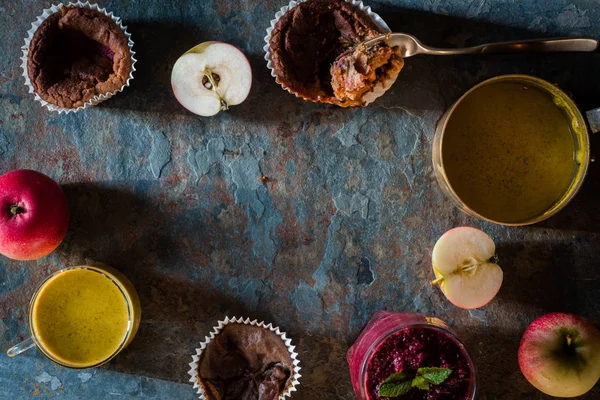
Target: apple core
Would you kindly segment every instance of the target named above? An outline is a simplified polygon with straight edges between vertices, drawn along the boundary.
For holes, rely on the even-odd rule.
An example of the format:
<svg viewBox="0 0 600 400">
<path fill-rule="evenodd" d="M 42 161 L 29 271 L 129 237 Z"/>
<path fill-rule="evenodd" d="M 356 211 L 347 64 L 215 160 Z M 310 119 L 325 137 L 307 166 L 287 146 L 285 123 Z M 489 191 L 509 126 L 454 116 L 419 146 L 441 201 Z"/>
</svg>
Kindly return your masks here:
<svg viewBox="0 0 600 400">
<path fill-rule="evenodd" d="M 13 216 L 19 215 L 25 211 L 21 206 L 15 204 L 10 206 L 10 211 Z"/>
</svg>

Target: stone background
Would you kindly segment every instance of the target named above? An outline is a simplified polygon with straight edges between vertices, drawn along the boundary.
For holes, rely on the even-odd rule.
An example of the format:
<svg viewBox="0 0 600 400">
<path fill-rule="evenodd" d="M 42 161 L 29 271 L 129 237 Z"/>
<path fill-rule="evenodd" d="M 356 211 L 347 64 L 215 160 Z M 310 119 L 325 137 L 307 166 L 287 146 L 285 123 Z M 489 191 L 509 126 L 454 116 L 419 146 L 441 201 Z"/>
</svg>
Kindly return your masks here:
<svg viewBox="0 0 600 400">
<path fill-rule="evenodd" d="M 191 386 L 183 385 L 195 346 L 218 320 L 233 315 L 269 320 L 289 333 L 300 354 L 303 377 L 295 399 L 353 399 L 345 353 L 375 310 L 418 312 L 440 317 L 454 327 L 473 355 L 480 373 L 479 399 L 546 399 L 523 378 L 517 365 L 517 349 L 522 332 L 534 318 L 551 311 L 576 312 L 600 325 L 599 213 L 600 169 L 593 164 L 583 189 L 571 205 L 552 219 L 531 227 L 511 228 L 484 223 L 460 213 L 437 187 L 430 160 L 433 129 L 442 112 L 465 91 L 483 79 L 505 73 L 528 73 L 553 81 L 572 94 L 584 110 L 600 105 L 599 54 L 578 54 L 411 58 L 394 87 L 368 109 L 347 109 L 304 103 L 280 89 L 264 65 L 262 45 L 269 21 L 285 0 L 225 1 L 99 0 L 100 4 L 122 18 L 133 36 L 139 62 L 131 87 L 102 105 L 76 114 L 60 116 L 42 109 L 24 87 L 19 58 L 26 31 L 49 1 L 0 1 L 0 172 L 29 167 L 47 174 L 62 184 L 71 205 L 72 221 L 67 239 L 51 256 L 29 263 L 0 259 L 0 350 L 4 350 L 27 335 L 27 303 L 37 285 L 50 273 L 65 266 L 100 260 L 125 272 L 140 293 L 144 318 L 134 343 L 105 368 L 81 372 L 57 368 L 35 351 L 12 361 L 0 355 L 0 398 L 111 398 L 120 394 L 144 398 L 194 398 Z M 458 46 L 513 39 L 561 35 L 600 35 L 600 8 L 596 0 L 424 0 L 368 1 L 395 31 L 410 32 L 429 45 Z M 170 71 L 177 57 L 195 44 L 214 39 L 233 43 L 248 55 L 254 71 L 253 89 L 246 102 L 225 114 L 203 119 L 186 112 L 175 100 L 170 89 Z M 431 250 L 437 238 L 449 228 L 466 224 L 486 230 L 495 240 L 506 280 L 497 298 L 484 308 L 471 312 L 451 306 L 438 289 L 429 287 Z M 585 399 L 600 398 L 598 385 Z M 257 180 L 262 174 L 270 178 L 265 185 Z"/>
</svg>

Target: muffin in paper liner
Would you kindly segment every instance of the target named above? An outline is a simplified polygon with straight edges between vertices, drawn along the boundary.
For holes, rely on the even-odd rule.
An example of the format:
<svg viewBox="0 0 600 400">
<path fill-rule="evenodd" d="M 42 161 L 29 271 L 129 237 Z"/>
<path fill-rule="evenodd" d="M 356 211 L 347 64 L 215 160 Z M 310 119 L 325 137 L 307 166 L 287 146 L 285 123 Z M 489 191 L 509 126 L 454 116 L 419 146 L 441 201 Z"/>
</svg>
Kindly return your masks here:
<svg viewBox="0 0 600 400">
<path fill-rule="evenodd" d="M 293 369 L 284 389 L 279 396 L 279 400 L 283 400 L 287 397 L 291 397 L 291 393 L 297 390 L 301 376 L 299 362 L 296 351 L 294 352 L 295 346 L 292 346 L 291 339 L 287 338 L 286 333 L 280 331 L 279 327 L 274 327 L 271 323 L 266 324 L 257 320 L 253 320 L 234 317 L 227 317 L 223 320 L 218 322 L 218 325 L 214 327 L 209 336 L 205 337 L 204 341 L 200 343 L 200 348 L 196 348 L 196 354 L 192 356 L 192 362 L 188 364 L 191 368 L 188 372 L 191 377 L 189 381 L 193 383 L 193 387 L 197 390 L 200 400 L 208 400 L 204 394 L 205 390 L 198 378 L 198 371 L 200 358 L 207 346 L 221 331 L 227 324 L 242 324 L 255 326 L 270 330 L 279 336 L 284 343 L 292 359 Z"/>
<path fill-rule="evenodd" d="M 137 61 L 134 56 L 133 45 L 131 38 L 131 34 L 127 31 L 127 27 L 123 25 L 122 20 L 118 17 L 114 16 L 112 12 L 107 12 L 105 8 L 101 8 L 97 5 L 86 2 L 77 1 L 76 3 L 71 2 L 67 4 L 60 3 L 43 10 L 43 13 L 32 23 L 32 27 L 27 31 L 28 35 L 25 39 L 25 45 L 21 48 L 23 53 L 21 66 L 23 71 L 23 76 L 30 93 L 34 94 L 36 100 L 49 110 L 58 112 L 59 114 L 79 111 L 91 106 L 96 105 L 110 98 L 121 91 L 128 86 L 133 78 L 133 72 L 136 71 L 135 64 Z M 62 6 L 71 7 L 88 8 L 102 13 L 115 22 L 117 26 L 121 29 L 128 41 L 128 47 L 131 59 L 131 70 L 125 83 L 120 89 L 107 93 L 95 96 L 77 108 L 66 108 L 47 102 L 40 97 L 35 90 L 30 80 L 27 68 L 28 61 L 29 47 L 35 33 L 41 24 L 50 16 L 57 12 L 60 12 Z"/>
<path fill-rule="evenodd" d="M 264 39 L 267 44 L 262 48 L 265 52 L 264 58 L 267 62 L 267 66 L 275 80 L 283 89 L 301 99 L 312 102 L 319 103 L 326 103 L 328 102 L 307 97 L 294 91 L 279 80 L 275 72 L 271 58 L 270 48 L 270 44 L 272 32 L 276 24 L 283 15 L 301 3 L 309 0 L 292 0 L 288 5 L 283 7 L 275 14 L 275 18 L 270 21 L 270 25 L 266 31 L 267 34 Z M 368 105 L 381 96 L 393 85 L 399 74 L 394 74 L 382 82 L 378 83 L 372 91 L 363 95 L 364 106 Z M 378 14 L 373 12 L 369 6 L 365 6 L 362 1 L 354 0 L 343 0 L 357 7 L 371 17 L 377 26 L 381 29 L 383 34 L 392 32 L 388 25 Z"/>
</svg>

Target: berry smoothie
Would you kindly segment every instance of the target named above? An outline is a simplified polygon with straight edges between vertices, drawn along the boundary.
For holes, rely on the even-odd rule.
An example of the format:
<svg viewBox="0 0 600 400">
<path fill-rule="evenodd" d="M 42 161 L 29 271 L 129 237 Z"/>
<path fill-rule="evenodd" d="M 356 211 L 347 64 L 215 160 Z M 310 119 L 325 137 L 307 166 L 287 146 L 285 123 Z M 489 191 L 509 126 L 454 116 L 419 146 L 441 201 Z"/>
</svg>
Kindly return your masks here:
<svg viewBox="0 0 600 400">
<path fill-rule="evenodd" d="M 379 311 L 373 318 L 348 352 L 347 356 L 353 385 L 358 399 L 367 400 L 399 399 L 404 400 L 469 400 L 474 398 L 475 386 L 475 370 L 471 359 L 462 344 L 442 321 L 417 314 L 395 314 Z M 417 376 L 420 368 L 442 368 L 447 370 L 448 375 L 440 384 L 428 384 L 428 390 L 413 387 L 398 397 L 379 396 L 380 387 L 390 376 L 401 371 L 411 379 Z"/>
</svg>

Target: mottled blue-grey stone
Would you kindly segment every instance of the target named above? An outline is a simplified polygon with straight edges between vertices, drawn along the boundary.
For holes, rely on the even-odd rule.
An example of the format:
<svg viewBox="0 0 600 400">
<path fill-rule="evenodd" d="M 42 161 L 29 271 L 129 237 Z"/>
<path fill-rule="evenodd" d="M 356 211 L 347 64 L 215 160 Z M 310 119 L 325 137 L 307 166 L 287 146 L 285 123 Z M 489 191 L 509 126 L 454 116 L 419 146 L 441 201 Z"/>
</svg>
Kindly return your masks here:
<svg viewBox="0 0 600 400">
<path fill-rule="evenodd" d="M 569 92 L 584 111 L 600 106 L 599 54 L 498 55 L 459 57 L 417 57 L 409 59 L 399 79 L 386 95 L 365 109 L 345 109 L 304 102 L 282 90 L 267 71 L 262 50 L 266 27 L 286 0 L 195 1 L 99 0 L 99 4 L 123 19 L 132 35 L 138 63 L 132 85 L 103 104 L 75 114 L 57 115 L 42 109 L 25 88 L 20 68 L 21 46 L 32 21 L 51 3 L 45 0 L 0 1 L 0 172 L 29 167 L 49 175 L 62 185 L 69 200 L 72 218 L 67 239 L 51 256 L 25 263 L 0 258 L 0 351 L 27 337 L 27 309 L 30 296 L 44 277 L 64 266 L 100 261 L 124 271 L 139 291 L 144 315 L 136 340 L 104 368 L 76 372 L 55 366 L 34 350 L 13 360 L 0 355 L 0 399 L 30 398 L 99 399 L 122 398 L 190 399 L 195 397 L 186 372 L 194 350 L 220 318 L 237 315 L 272 322 L 290 335 L 299 353 L 303 376 L 295 400 L 353 399 L 345 353 L 375 310 L 420 312 L 447 320 L 468 347 L 479 369 L 479 400 L 547 399 L 523 378 L 517 364 L 517 350 L 523 330 L 535 318 L 552 310 L 579 313 L 600 326 L 600 214 L 597 207 L 600 188 L 600 170 L 593 164 L 580 193 L 567 208 L 548 221 L 529 227 L 502 227 L 471 218 L 458 211 L 437 186 L 430 159 L 434 128 L 442 112 L 472 86 L 488 77 L 509 73 L 527 73 L 547 79 Z M 544 36 L 586 35 L 600 38 L 600 8 L 595 0 L 382 0 L 366 2 L 396 31 L 410 32 L 431 46 L 452 47 Z M 211 39 L 233 43 L 247 54 L 254 73 L 251 95 L 244 103 L 212 118 L 195 117 L 178 104 L 171 92 L 170 71 L 177 58 L 192 46 Z M 494 238 L 506 279 L 497 298 L 481 310 L 463 311 L 451 305 L 437 289 L 429 286 L 431 249 L 441 233 L 460 224 L 482 228 Z M 582 399 L 600 399 L 598 386 Z"/>
</svg>

